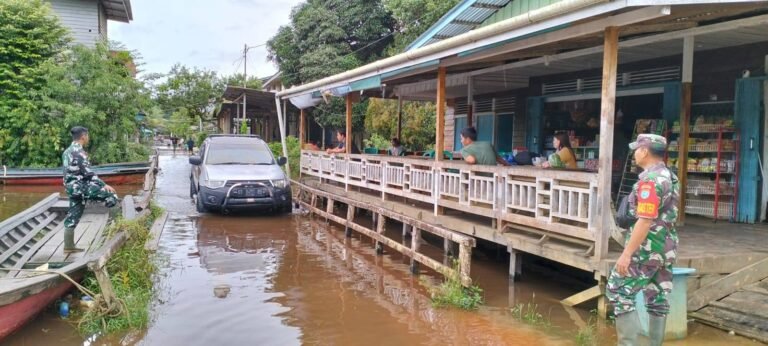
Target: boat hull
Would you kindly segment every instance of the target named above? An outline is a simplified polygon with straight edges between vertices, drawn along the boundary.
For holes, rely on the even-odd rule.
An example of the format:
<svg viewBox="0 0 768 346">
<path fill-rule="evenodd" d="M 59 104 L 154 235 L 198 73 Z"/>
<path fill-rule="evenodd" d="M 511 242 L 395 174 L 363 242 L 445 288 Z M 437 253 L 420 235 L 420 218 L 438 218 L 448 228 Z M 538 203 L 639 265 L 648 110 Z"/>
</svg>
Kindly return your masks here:
<svg viewBox="0 0 768 346">
<path fill-rule="evenodd" d="M 4 177 L 0 176 L 0 182 L 5 185 L 63 185 L 63 176 L 59 175 L 57 176 L 6 176 Z M 126 185 L 139 184 L 143 183 L 144 177 L 147 171 L 136 171 L 138 172 L 109 174 L 99 174 L 99 177 L 106 183 L 112 185 Z"/>
<path fill-rule="evenodd" d="M 50 287 L 42 291 L 7 305 L 0 307 L 0 341 L 23 326 L 57 299 L 69 290 L 72 286 L 71 282 L 64 280 L 59 280 L 58 284 Z"/>
</svg>

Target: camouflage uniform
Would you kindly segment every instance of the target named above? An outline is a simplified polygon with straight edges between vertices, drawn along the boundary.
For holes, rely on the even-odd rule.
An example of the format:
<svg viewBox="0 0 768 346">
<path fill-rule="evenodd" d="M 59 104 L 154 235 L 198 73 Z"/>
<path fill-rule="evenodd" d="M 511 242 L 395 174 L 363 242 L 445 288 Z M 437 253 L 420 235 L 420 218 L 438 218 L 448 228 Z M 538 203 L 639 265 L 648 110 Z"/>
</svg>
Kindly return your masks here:
<svg viewBox="0 0 768 346">
<path fill-rule="evenodd" d="M 614 268 L 611 272 L 608 281 L 606 295 L 613 306 L 615 317 L 635 310 L 635 295 L 643 289 L 647 310 L 650 314 L 662 317 L 667 315 L 669 311 L 668 297 L 672 289 L 672 267 L 676 259 L 678 240 L 675 224 L 678 216 L 678 205 L 680 188 L 677 176 L 668 170 L 664 162 L 660 162 L 641 173 L 628 199 L 631 216 L 654 219 L 645 240 L 632 256 L 628 270 L 628 276 L 621 277 Z M 656 203 L 644 203 L 643 198 L 650 198 L 656 198 Z M 625 246 L 631 237 L 626 236 Z"/>
<path fill-rule="evenodd" d="M 69 196 L 69 209 L 64 224 L 66 229 L 71 230 L 76 227 L 82 216 L 87 201 L 104 201 L 107 207 L 112 207 L 116 205 L 118 201 L 116 194 L 108 191 L 104 188 L 107 185 L 91 170 L 87 155 L 82 146 L 78 142 L 73 142 L 64 152 L 62 155 L 64 170 L 64 177 L 63 181 L 67 195 Z"/>
</svg>

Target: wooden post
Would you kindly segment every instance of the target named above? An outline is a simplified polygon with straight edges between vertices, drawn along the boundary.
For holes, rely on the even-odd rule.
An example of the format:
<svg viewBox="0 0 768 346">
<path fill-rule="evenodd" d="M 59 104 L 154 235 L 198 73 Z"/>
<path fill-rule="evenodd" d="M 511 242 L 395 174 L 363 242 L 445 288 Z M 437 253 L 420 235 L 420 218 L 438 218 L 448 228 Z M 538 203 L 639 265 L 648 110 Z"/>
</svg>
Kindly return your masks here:
<svg viewBox="0 0 768 346">
<path fill-rule="evenodd" d="M 614 131 L 616 86 L 618 55 L 618 45 L 619 27 L 606 27 L 604 37 L 604 52 L 601 99 L 601 117 L 600 128 L 598 184 L 598 213 L 599 226 L 596 238 L 595 257 L 599 260 L 606 258 L 612 228 L 614 222 L 611 210 L 611 196 Z"/>
<path fill-rule="evenodd" d="M 302 149 L 303 149 L 306 138 L 306 110 L 301 108 L 300 113 L 299 133 L 300 147 Z"/>
<path fill-rule="evenodd" d="M 127 239 L 127 234 L 124 232 L 120 232 L 109 240 L 102 248 L 101 252 L 98 258 L 90 260 L 87 264 L 88 269 L 94 272 L 98 283 L 100 287 L 102 296 L 106 302 L 107 306 L 111 309 L 116 298 L 113 286 L 109 277 L 106 266 L 109 259 L 120 249 Z"/>
<path fill-rule="evenodd" d="M 685 213 L 687 194 L 684 192 L 687 190 L 688 152 L 688 145 L 690 138 L 690 124 L 691 114 L 692 92 L 693 59 L 695 43 L 693 35 L 684 38 L 683 50 L 682 77 L 682 93 L 680 123 L 680 134 L 678 140 L 678 177 L 680 184 L 680 196 L 678 210 L 678 218 L 677 225 L 682 226 L 685 222 Z"/>
<path fill-rule="evenodd" d="M 402 143 L 402 111 L 403 101 L 401 96 L 398 96 L 397 121 L 397 137 Z"/>
<path fill-rule="evenodd" d="M 467 288 L 471 283 L 470 273 L 471 263 L 472 248 L 468 243 L 463 242 L 460 243 L 459 256 L 459 273 L 462 283 Z"/>
<path fill-rule="evenodd" d="M 509 273 L 509 280 L 514 281 L 519 279 L 522 273 L 522 257 L 520 252 L 516 251 L 509 246 L 508 251 L 510 256 Z"/>
<path fill-rule="evenodd" d="M 376 222 L 376 229 L 377 233 L 383 235 L 385 230 L 386 224 L 386 218 L 383 214 L 378 214 Z M 378 241 L 377 240 L 375 250 L 378 255 L 380 255 L 384 253 L 384 247 L 382 243 Z"/>
<path fill-rule="evenodd" d="M 355 211 L 355 207 L 351 205 L 347 205 L 347 214 L 346 219 L 347 223 L 345 225 L 345 236 L 349 239 L 352 235 L 350 224 L 354 222 Z"/>
<path fill-rule="evenodd" d="M 474 95 L 473 86 L 473 81 L 471 76 L 468 77 L 467 92 L 467 127 L 474 127 L 473 118 L 473 99 Z M 456 132 L 461 130 L 454 127 Z"/>
<path fill-rule="evenodd" d="M 352 93 L 346 95 L 346 142 L 345 144 L 346 154 L 351 154 L 352 136 L 352 120 L 353 104 Z"/>
<path fill-rule="evenodd" d="M 436 161 L 443 161 L 444 140 L 445 124 L 446 102 L 446 97 L 445 93 L 446 85 L 446 67 L 439 67 L 438 70 L 437 85 L 436 108 L 436 131 L 435 158 Z"/>
<path fill-rule="evenodd" d="M 421 231 L 419 228 L 413 227 L 413 230 L 411 240 L 411 249 L 414 253 L 418 253 L 421 243 Z M 411 256 L 411 265 L 410 269 L 413 274 L 419 274 L 419 262 L 415 261 L 415 256 Z"/>
</svg>

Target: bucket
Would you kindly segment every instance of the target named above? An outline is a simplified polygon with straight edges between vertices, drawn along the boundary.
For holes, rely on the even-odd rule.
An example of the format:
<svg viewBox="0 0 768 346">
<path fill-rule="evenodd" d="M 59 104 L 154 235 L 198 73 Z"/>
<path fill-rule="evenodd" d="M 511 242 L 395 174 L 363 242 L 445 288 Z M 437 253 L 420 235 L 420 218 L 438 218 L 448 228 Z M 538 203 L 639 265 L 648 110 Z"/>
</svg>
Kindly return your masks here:
<svg viewBox="0 0 768 346">
<path fill-rule="evenodd" d="M 687 280 L 688 276 L 694 273 L 696 269 L 690 268 L 673 268 L 673 288 L 669 297 L 670 309 L 666 323 L 665 340 L 673 340 L 684 339 L 687 335 Z M 646 309 L 643 291 L 640 291 L 636 296 L 635 301 L 636 307 L 640 320 L 642 334 L 648 337 L 649 321 L 649 316 Z"/>
</svg>

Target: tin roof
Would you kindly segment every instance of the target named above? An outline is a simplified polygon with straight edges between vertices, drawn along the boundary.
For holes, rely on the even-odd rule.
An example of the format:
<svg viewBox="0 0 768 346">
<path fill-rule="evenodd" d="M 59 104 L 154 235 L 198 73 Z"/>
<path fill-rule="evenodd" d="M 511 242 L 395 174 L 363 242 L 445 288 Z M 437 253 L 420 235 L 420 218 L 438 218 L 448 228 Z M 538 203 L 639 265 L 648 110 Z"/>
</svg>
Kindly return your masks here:
<svg viewBox="0 0 768 346">
<path fill-rule="evenodd" d="M 446 14 L 431 27 L 409 45 L 405 50 L 410 50 L 422 47 L 439 41 L 448 38 L 460 35 L 481 26 L 486 20 L 508 4 L 512 0 L 463 0 Z"/>
</svg>

